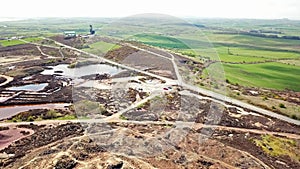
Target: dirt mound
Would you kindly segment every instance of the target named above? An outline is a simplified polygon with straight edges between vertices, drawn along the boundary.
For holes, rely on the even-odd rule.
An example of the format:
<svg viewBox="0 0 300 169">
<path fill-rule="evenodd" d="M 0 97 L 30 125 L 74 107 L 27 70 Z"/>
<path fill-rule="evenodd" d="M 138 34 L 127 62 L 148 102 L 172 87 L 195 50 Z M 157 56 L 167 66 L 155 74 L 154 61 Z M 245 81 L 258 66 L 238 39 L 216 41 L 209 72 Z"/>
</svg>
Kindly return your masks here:
<svg viewBox="0 0 300 169">
<path fill-rule="evenodd" d="M 138 52 L 138 50 L 128 46 L 124 46 L 120 48 L 115 50 L 112 50 L 106 53 L 107 54 L 103 57 L 105 57 L 112 60 L 117 61 L 122 61 L 128 56 L 134 53 Z"/>
</svg>

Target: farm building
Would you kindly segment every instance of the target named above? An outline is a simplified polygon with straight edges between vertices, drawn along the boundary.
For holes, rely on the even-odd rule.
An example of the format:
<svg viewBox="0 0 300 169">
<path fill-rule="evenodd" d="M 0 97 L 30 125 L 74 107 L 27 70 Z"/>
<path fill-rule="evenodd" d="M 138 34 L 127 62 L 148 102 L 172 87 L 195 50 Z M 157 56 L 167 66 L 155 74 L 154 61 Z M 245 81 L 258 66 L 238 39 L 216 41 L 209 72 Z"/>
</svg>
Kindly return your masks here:
<svg viewBox="0 0 300 169">
<path fill-rule="evenodd" d="M 74 31 L 64 31 L 64 38 L 67 39 L 76 37 L 76 32 Z"/>
</svg>

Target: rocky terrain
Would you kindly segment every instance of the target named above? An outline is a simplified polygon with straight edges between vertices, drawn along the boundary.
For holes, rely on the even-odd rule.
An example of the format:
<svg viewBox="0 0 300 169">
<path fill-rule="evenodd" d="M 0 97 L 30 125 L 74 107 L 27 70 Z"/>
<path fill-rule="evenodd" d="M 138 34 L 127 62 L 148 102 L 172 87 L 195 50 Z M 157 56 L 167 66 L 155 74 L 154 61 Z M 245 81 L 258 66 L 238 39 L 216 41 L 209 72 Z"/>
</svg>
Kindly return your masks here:
<svg viewBox="0 0 300 169">
<path fill-rule="evenodd" d="M 137 43 L 119 42 L 107 38 L 89 39 L 78 38 L 66 40 L 61 35 L 51 38 L 66 45 L 82 49 L 84 45 L 93 43 L 99 40 L 111 43 L 118 43 L 122 46 L 115 50 L 110 51 L 103 57 L 134 68 L 122 70 L 114 74 L 94 72 L 80 77 L 68 77 L 63 74 L 71 69 L 58 70 L 52 75 L 40 74 L 45 70 L 51 70 L 53 66 L 65 64 L 69 67 L 81 68 L 94 63 L 87 59 L 89 55 L 74 49 L 58 45 L 50 40 L 42 40 L 40 45 L 29 44 L 10 47 L 0 48 L 0 53 L 3 58 L 0 70 L 4 76 L 0 78 L 0 84 L 11 78 L 9 83 L 0 86 L 0 111 L 17 106 L 56 104 L 69 104 L 61 108 L 50 107 L 26 110 L 2 120 L 0 130 L 0 167 L 5 169 L 24 168 L 88 169 L 99 168 L 109 169 L 152 168 L 172 169 L 217 168 L 256 168 L 267 169 L 278 168 L 282 169 L 295 168 L 300 168 L 300 126 L 257 112 L 229 102 L 214 98 L 186 88 L 173 81 L 179 80 L 173 63 L 178 64 L 180 73 L 189 72 L 196 74 L 202 71 L 206 65 L 186 58 L 175 53 L 173 57 L 168 52 Z M 36 91 L 25 89 L 19 91 L 10 89 L 10 87 L 41 84 L 46 83 L 46 87 Z M 298 104 L 297 93 L 288 93 L 286 97 L 281 93 L 273 92 L 283 99 Z M 256 95 L 251 89 L 243 89 L 243 95 Z M 271 98 L 271 91 L 267 91 L 257 94 L 266 95 Z M 100 61 L 108 69 L 113 65 Z M 26 58 L 24 62 L 18 58 L 21 54 Z M 139 57 L 147 58 L 142 62 Z M 46 46 L 41 44 L 53 45 L 53 47 Z M 88 81 L 89 85 L 83 86 Z M 143 70 L 142 72 L 133 69 Z"/>
</svg>

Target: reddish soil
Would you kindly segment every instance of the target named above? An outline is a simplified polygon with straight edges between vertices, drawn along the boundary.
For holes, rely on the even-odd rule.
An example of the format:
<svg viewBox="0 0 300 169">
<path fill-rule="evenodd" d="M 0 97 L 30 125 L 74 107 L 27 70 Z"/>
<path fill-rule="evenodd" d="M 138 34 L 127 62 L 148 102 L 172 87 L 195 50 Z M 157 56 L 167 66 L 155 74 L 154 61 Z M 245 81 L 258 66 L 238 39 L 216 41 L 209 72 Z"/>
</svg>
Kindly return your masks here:
<svg viewBox="0 0 300 169">
<path fill-rule="evenodd" d="M 29 129 L 23 128 L 15 128 L 14 126 L 10 126 L 8 130 L 4 130 L 0 131 L 0 151 L 7 147 L 12 143 L 16 141 L 31 135 L 35 132 L 34 131 Z M 25 134 L 22 134 L 23 133 Z"/>
<path fill-rule="evenodd" d="M 6 166 L 12 163 L 16 160 L 26 155 L 27 152 L 31 151 L 36 148 L 61 140 L 67 137 L 71 137 L 78 136 L 82 135 L 83 133 L 82 127 L 78 124 L 64 124 L 56 127 L 47 127 L 43 126 L 39 127 L 34 125 L 30 128 L 34 128 L 35 132 L 30 136 L 17 141 L 12 145 L 9 145 L 7 148 L 0 150 L 1 153 L 5 152 L 5 153 L 10 154 L 14 154 L 16 155 L 12 158 L 8 159 L 5 161 L 0 161 L 0 166 Z"/>
</svg>

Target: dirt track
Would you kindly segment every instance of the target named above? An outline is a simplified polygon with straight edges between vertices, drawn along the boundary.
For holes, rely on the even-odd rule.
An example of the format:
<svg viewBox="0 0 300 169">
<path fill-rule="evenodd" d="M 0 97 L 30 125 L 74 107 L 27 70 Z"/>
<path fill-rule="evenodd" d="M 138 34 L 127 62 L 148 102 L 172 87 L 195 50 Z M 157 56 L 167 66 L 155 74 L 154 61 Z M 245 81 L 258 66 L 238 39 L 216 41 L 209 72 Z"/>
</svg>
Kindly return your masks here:
<svg viewBox="0 0 300 169">
<path fill-rule="evenodd" d="M 0 87 L 5 85 L 13 81 L 15 79 L 12 77 L 4 75 L 0 75 L 0 79 L 1 77 L 7 79 L 5 81 L 0 84 Z"/>
</svg>

